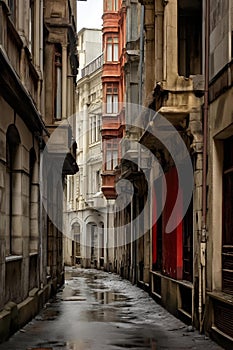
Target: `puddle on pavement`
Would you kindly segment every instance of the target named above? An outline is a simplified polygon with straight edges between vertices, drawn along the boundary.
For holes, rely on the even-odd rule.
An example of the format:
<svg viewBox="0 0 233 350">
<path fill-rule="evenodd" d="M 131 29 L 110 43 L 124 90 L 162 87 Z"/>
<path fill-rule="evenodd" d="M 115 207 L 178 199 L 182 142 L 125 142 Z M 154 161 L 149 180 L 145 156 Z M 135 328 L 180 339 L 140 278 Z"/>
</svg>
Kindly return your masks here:
<svg viewBox="0 0 233 350">
<path fill-rule="evenodd" d="M 76 289 L 74 289 L 70 286 L 66 286 L 63 291 L 62 294 L 62 300 L 65 300 L 69 298 L 75 297 L 79 298 L 78 297 L 82 298 L 81 295 L 80 290 Z"/>
<path fill-rule="evenodd" d="M 52 350 L 56 349 L 61 350 L 86 350 L 90 349 L 90 342 L 88 341 L 76 340 L 78 341 L 70 341 L 66 342 L 52 341 L 41 343 L 39 343 L 36 347 L 32 347 L 26 349 L 28 350 Z"/>
<path fill-rule="evenodd" d="M 96 299 L 97 300 L 102 304 L 109 304 L 115 302 L 123 302 L 129 300 L 126 296 L 115 292 L 107 291 L 94 291 L 94 295 Z"/>
<path fill-rule="evenodd" d="M 158 349 L 156 340 L 152 338 L 135 337 L 126 342 L 120 342 L 112 344 L 110 345 L 116 346 L 120 348 L 129 349 L 145 349 L 156 350 Z"/>
<path fill-rule="evenodd" d="M 56 341 L 50 341 L 46 342 L 38 343 L 39 344 L 35 346 L 37 347 L 32 347 L 26 349 L 28 350 L 53 350 L 55 348 L 65 349 L 66 345 L 66 342 Z"/>
<path fill-rule="evenodd" d="M 101 309 L 85 310 L 85 311 L 81 313 L 80 319 L 83 321 L 90 322 L 118 322 L 120 321 L 120 317 L 116 314 L 116 309 L 114 308 L 109 308 L 105 309 Z"/>
</svg>

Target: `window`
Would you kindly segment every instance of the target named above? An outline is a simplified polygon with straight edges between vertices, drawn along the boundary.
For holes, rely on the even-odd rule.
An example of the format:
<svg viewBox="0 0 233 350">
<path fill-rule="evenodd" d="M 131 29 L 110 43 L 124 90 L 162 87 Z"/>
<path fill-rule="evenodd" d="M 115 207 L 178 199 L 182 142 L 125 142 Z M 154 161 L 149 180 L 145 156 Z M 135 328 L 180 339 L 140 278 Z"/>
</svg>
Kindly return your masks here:
<svg viewBox="0 0 233 350">
<path fill-rule="evenodd" d="M 118 112 L 118 85 L 116 84 L 107 84 L 106 99 L 107 104 L 106 109 L 107 114 L 117 114 Z"/>
<path fill-rule="evenodd" d="M 105 11 L 118 11 L 118 0 L 105 0 Z"/>
<path fill-rule="evenodd" d="M 75 256 L 79 256 L 81 255 L 80 238 L 80 227 L 79 223 L 74 223 L 72 226 L 72 233 L 74 238 L 75 246 Z"/>
<path fill-rule="evenodd" d="M 69 201 L 73 201 L 74 197 L 74 177 L 72 176 L 68 176 L 68 199 Z"/>
<path fill-rule="evenodd" d="M 15 24 L 16 14 L 16 5 L 15 0 L 8 0 L 8 4 L 10 11 L 10 17 Z"/>
<path fill-rule="evenodd" d="M 90 116 L 90 130 L 89 134 L 90 140 L 90 144 L 100 141 L 100 115 L 96 114 Z"/>
<path fill-rule="evenodd" d="M 34 16 L 34 0 L 30 0 L 29 15 L 29 49 L 32 54 L 33 54 L 34 48 Z"/>
<path fill-rule="evenodd" d="M 106 140 L 105 143 L 106 143 L 105 148 L 105 170 L 114 170 L 118 163 L 118 139 L 112 139 L 110 140 Z"/>
<path fill-rule="evenodd" d="M 98 171 L 100 170 L 96 171 L 96 192 L 99 192 L 100 190 L 101 185 L 100 180 L 100 171 Z"/>
<path fill-rule="evenodd" d="M 201 74 L 202 70 L 202 3 L 200 0 L 186 1 L 179 0 L 178 3 L 178 63 L 179 75 L 189 77 L 190 75 Z"/>
<path fill-rule="evenodd" d="M 109 62 L 116 62 L 118 61 L 119 49 L 118 51 L 119 46 L 118 37 L 109 37 L 107 38 L 106 49 L 106 60 Z"/>
<path fill-rule="evenodd" d="M 29 237 L 30 239 L 29 244 L 30 252 L 37 252 L 38 250 L 38 241 L 39 235 L 38 218 L 34 216 L 36 215 L 34 214 L 38 212 L 38 199 L 39 195 L 38 190 L 38 185 L 36 182 L 36 154 L 34 149 L 33 147 L 30 151 L 29 156 L 29 221 L 30 219 L 29 228 Z"/>
<path fill-rule="evenodd" d="M 183 279 L 189 281 L 193 282 L 193 200 L 192 200 L 187 211 L 183 220 Z"/>
<path fill-rule="evenodd" d="M 223 216 L 222 220 L 223 224 L 222 243 L 222 288 L 224 292 L 228 293 L 233 294 L 233 230 L 233 173 L 233 136 L 224 142 L 224 157 L 223 180 Z"/>
<path fill-rule="evenodd" d="M 16 223 L 18 218 L 16 214 L 18 211 L 17 204 L 18 206 L 19 201 L 16 184 L 20 183 L 21 179 L 21 173 L 19 168 L 19 164 L 16 163 L 19 161 L 19 153 L 20 137 L 18 131 L 14 125 L 10 125 L 7 131 L 6 140 L 6 151 L 7 169 L 6 184 L 8 205 L 7 218 L 7 224 L 6 249 L 6 255 L 18 254 L 22 253 L 20 251 L 16 251 L 14 244 L 14 227 Z"/>
<path fill-rule="evenodd" d="M 163 199 L 162 197 L 163 193 L 162 192 L 163 184 L 162 177 L 159 177 L 158 179 L 154 181 L 153 202 L 153 217 L 152 238 L 152 270 L 157 271 L 162 271 L 162 215 L 159 215 L 160 212 L 162 212 Z M 154 286 L 158 285 L 154 282 Z"/>
<path fill-rule="evenodd" d="M 62 58 L 61 47 L 57 45 L 55 48 L 55 119 L 57 120 L 61 120 L 62 116 Z"/>
</svg>

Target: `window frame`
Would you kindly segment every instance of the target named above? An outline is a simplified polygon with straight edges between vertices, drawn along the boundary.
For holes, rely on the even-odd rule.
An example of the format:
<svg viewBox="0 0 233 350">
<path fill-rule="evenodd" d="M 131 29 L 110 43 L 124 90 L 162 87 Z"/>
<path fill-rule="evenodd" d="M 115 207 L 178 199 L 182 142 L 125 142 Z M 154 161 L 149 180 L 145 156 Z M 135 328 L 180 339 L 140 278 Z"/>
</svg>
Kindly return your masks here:
<svg viewBox="0 0 233 350">
<path fill-rule="evenodd" d="M 9 187 L 9 191 L 7 195 L 7 199 L 9 207 L 9 218 L 8 235 L 7 240 L 8 238 L 8 244 L 6 252 L 6 256 L 17 255 L 14 248 L 14 240 L 15 238 L 13 233 L 13 229 L 14 213 L 14 208 L 13 210 L 15 200 L 17 196 L 14 185 L 14 182 L 18 176 L 21 176 L 20 166 L 21 165 L 17 164 L 19 156 L 19 151 L 21 143 L 20 136 L 18 130 L 12 123 L 8 128 L 6 136 L 6 172 L 8 175 Z"/>
<path fill-rule="evenodd" d="M 16 25 L 16 1 L 14 0 L 8 0 L 8 6 L 10 10 L 10 17 L 13 23 Z"/>
<path fill-rule="evenodd" d="M 117 12 L 119 9 L 119 1 L 117 0 L 105 0 L 104 5 L 104 11 L 107 12 Z"/>
<path fill-rule="evenodd" d="M 28 31 L 29 29 L 28 35 L 28 39 L 29 49 L 32 55 L 34 55 L 34 46 L 35 40 L 34 42 L 35 28 L 35 0 L 30 0 L 29 3 L 29 26 Z"/>
<path fill-rule="evenodd" d="M 106 62 L 119 62 L 119 37 L 116 35 L 111 35 L 113 36 L 108 36 L 106 39 L 106 52 L 105 59 L 106 57 Z"/>
<path fill-rule="evenodd" d="M 113 171 L 118 164 L 119 160 L 118 143 L 119 142 L 117 138 L 114 138 L 110 139 L 104 140 L 105 145 L 104 150 L 105 148 L 104 161 L 104 167 L 105 171 Z M 117 157 L 114 156 L 118 155 L 117 156 Z"/>
<path fill-rule="evenodd" d="M 60 46 L 61 45 L 55 45 L 54 60 L 55 79 L 54 80 L 54 119 L 59 122 L 62 118 L 62 50 Z"/>
<path fill-rule="evenodd" d="M 106 113 L 111 115 L 115 115 L 118 114 L 119 110 L 119 85 L 115 83 L 110 83 L 106 85 Z"/>
</svg>

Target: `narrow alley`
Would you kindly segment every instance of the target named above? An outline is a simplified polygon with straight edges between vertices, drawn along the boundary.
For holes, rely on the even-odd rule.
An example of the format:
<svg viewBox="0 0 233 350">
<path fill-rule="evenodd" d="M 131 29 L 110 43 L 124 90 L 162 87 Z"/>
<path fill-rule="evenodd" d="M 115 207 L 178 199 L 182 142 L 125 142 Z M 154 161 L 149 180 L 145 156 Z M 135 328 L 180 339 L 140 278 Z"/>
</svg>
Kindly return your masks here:
<svg viewBox="0 0 233 350">
<path fill-rule="evenodd" d="M 39 315 L 6 342 L 0 345 L 0 350 L 44 350 L 61 349 L 84 350 L 91 349 L 95 350 L 130 349 L 150 349 L 154 350 L 163 349 L 207 349 L 217 350 L 221 348 L 206 337 L 188 327 L 157 304 L 143 291 L 117 275 L 97 270 L 66 268 L 66 280 L 64 288 L 47 304 Z"/>
</svg>

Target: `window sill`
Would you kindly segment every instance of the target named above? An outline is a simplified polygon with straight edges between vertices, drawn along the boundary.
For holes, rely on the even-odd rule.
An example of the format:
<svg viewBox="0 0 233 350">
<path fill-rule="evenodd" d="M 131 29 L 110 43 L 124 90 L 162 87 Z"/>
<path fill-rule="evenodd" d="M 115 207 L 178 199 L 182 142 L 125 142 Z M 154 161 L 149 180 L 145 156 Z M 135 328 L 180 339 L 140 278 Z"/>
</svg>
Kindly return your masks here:
<svg viewBox="0 0 233 350">
<path fill-rule="evenodd" d="M 211 297 L 213 299 L 217 300 L 221 302 L 226 303 L 230 305 L 233 305 L 233 295 L 229 294 L 219 291 L 220 292 L 207 292 L 207 295 Z"/>
<path fill-rule="evenodd" d="M 113 117 L 117 118 L 119 116 L 119 112 L 115 113 L 106 113 L 108 112 L 104 113 L 102 117 L 105 118 L 113 118 Z"/>
<path fill-rule="evenodd" d="M 31 252 L 33 253 L 29 253 L 29 257 L 37 256 L 38 254 L 38 252 Z"/>
<path fill-rule="evenodd" d="M 6 263 L 14 261 L 18 261 L 23 259 L 23 256 L 21 255 L 10 255 L 12 256 L 7 256 L 5 259 L 5 261 Z"/>
<path fill-rule="evenodd" d="M 100 140 L 96 141 L 92 143 L 89 144 L 90 149 L 91 148 L 94 147 L 98 145 L 100 145 Z"/>
<path fill-rule="evenodd" d="M 165 279 L 170 280 L 176 283 L 184 286 L 188 288 L 193 289 L 193 283 L 185 280 L 178 280 L 167 276 L 157 271 L 154 271 L 150 270 L 150 272 L 152 275 L 156 275 L 160 277 Z"/>
<path fill-rule="evenodd" d="M 119 59 L 118 61 L 105 61 L 104 63 L 105 65 L 109 64 L 114 65 L 118 65 L 120 63 Z"/>
</svg>

